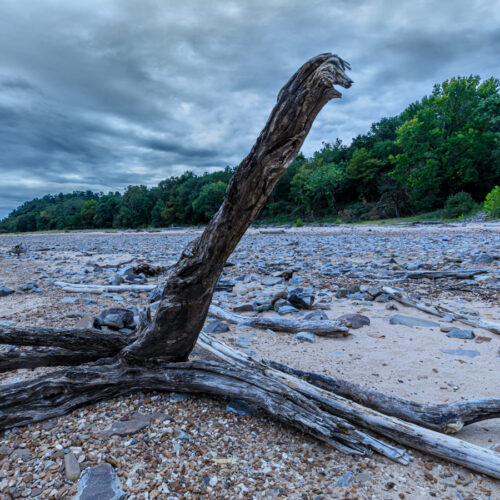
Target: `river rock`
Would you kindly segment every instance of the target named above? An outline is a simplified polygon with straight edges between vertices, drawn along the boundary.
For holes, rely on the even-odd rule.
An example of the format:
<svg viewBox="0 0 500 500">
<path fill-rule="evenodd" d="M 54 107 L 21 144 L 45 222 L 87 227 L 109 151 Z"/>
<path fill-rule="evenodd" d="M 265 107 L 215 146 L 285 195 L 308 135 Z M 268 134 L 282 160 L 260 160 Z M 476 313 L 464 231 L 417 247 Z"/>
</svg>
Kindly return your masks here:
<svg viewBox="0 0 500 500">
<path fill-rule="evenodd" d="M 293 337 L 294 339 L 299 341 L 302 342 L 315 343 L 315 334 L 310 332 L 297 332 Z"/>
<path fill-rule="evenodd" d="M 454 328 L 447 333 L 447 337 L 462 339 L 471 339 L 475 338 L 475 334 L 472 330 L 464 329 L 458 329 Z"/>
<path fill-rule="evenodd" d="M 403 315 L 399 314 L 395 314 L 389 319 L 389 323 L 395 325 L 403 325 L 412 328 L 417 326 L 438 327 L 440 326 L 439 323 L 425 319 L 408 316 Z"/>
<path fill-rule="evenodd" d="M 212 321 L 205 326 L 203 331 L 210 334 L 222 333 L 226 332 L 230 330 L 228 326 L 224 323 L 220 321 Z"/>
<path fill-rule="evenodd" d="M 15 293 L 15 290 L 13 290 L 5 286 L 1 286 L 0 289 L 0 297 L 4 297 Z"/>
<path fill-rule="evenodd" d="M 125 497 L 125 493 L 121 488 L 121 484 L 119 479 L 112 466 L 108 463 L 104 463 L 91 468 L 84 472 L 79 482 L 78 492 L 73 500 L 121 500 Z"/>
<path fill-rule="evenodd" d="M 80 466 L 78 461 L 74 453 L 70 452 L 64 456 L 64 462 L 65 476 L 67 480 L 72 481 L 76 481 L 80 476 Z"/>
<path fill-rule="evenodd" d="M 346 314 L 341 316 L 337 319 L 346 323 L 350 327 L 354 329 L 358 329 L 364 326 L 370 325 L 370 319 L 366 316 L 359 314 Z"/>
</svg>

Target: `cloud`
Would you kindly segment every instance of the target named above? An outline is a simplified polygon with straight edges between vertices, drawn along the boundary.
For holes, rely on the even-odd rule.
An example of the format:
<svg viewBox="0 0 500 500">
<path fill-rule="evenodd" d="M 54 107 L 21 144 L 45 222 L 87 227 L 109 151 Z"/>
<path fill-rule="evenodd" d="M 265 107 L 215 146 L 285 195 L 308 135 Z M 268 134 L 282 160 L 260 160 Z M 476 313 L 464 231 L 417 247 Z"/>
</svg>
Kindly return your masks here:
<svg viewBox="0 0 500 500">
<path fill-rule="evenodd" d="M 65 3 L 52 0 L 0 3 L 0 218 L 24 200 L 51 192 L 91 189 L 99 191 L 120 190 L 131 184 L 153 185 L 162 179 L 189 169 L 198 173 L 237 164 L 247 154 L 273 106 L 278 90 L 304 61 L 320 52 L 334 51 L 350 62 L 355 85 L 321 112 L 304 146 L 306 155 L 339 137 L 348 142 L 353 136 L 366 131 L 372 122 L 401 111 L 405 106 L 430 92 L 433 84 L 455 75 L 479 74 L 484 77 L 498 76 L 500 0 L 394 2 L 390 0 L 364 1 L 294 0 L 185 0 L 74 0 Z"/>
</svg>

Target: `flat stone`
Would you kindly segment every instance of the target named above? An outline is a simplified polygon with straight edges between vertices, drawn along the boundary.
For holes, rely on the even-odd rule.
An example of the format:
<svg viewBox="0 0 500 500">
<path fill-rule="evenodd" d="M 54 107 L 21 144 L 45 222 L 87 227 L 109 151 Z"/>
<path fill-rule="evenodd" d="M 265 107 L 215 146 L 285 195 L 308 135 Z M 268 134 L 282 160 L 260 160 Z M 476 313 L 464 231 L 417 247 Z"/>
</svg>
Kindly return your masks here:
<svg viewBox="0 0 500 500">
<path fill-rule="evenodd" d="M 455 329 L 455 328 L 453 325 L 449 324 L 441 324 L 440 329 L 441 332 L 447 333 Z"/>
<path fill-rule="evenodd" d="M 310 332 L 298 332 L 292 337 L 296 340 L 303 342 L 315 343 L 316 338 L 314 333 Z"/>
<path fill-rule="evenodd" d="M 72 481 L 76 481 L 80 476 L 80 466 L 78 461 L 74 453 L 70 452 L 64 456 L 64 462 L 65 476 L 67 480 Z"/>
<path fill-rule="evenodd" d="M 110 464 L 104 463 L 91 468 L 84 472 L 79 482 L 78 492 L 73 500 L 121 500 L 125 497 L 125 493 L 121 488 L 120 481 L 113 468 Z"/>
<path fill-rule="evenodd" d="M 89 315 L 85 315 L 80 319 L 78 321 L 74 326 L 75 329 L 85 329 L 94 328 L 94 319 L 93 317 Z"/>
<path fill-rule="evenodd" d="M 463 349 L 457 348 L 459 349 L 441 350 L 442 353 L 463 357 L 469 357 L 473 358 L 481 354 L 480 353 L 480 352 L 476 350 L 469 350 Z"/>
<path fill-rule="evenodd" d="M 283 278 L 282 277 L 270 276 L 265 276 L 261 281 L 262 284 L 266 286 L 273 286 L 275 285 L 283 282 Z"/>
<path fill-rule="evenodd" d="M 212 334 L 217 333 L 221 333 L 226 332 L 230 330 L 228 326 L 224 323 L 221 321 L 212 321 L 205 326 L 203 330 L 204 332 Z"/>
<path fill-rule="evenodd" d="M 246 312 L 253 311 L 253 304 L 251 303 L 239 303 L 241 304 L 237 304 L 233 307 L 233 311 L 238 312 Z"/>
<path fill-rule="evenodd" d="M 314 294 L 310 292 L 305 291 L 299 287 L 298 289 L 290 291 L 288 296 L 288 300 L 291 304 L 297 308 L 304 309 L 311 309 L 315 299 Z"/>
<path fill-rule="evenodd" d="M 349 326 L 354 329 L 358 329 L 364 326 L 370 325 L 370 319 L 366 316 L 358 314 L 346 314 L 341 316 L 337 319 L 344 322 Z"/>
<path fill-rule="evenodd" d="M 0 289 L 0 297 L 2 297 L 10 295 L 15 293 L 15 290 L 13 290 L 7 287 L 3 286 L 1 286 Z"/>
<path fill-rule="evenodd" d="M 356 475 L 356 481 L 359 483 L 365 483 L 371 481 L 371 475 L 368 473 L 364 472 Z"/>
<path fill-rule="evenodd" d="M 292 313 L 300 311 L 298 309 L 291 305 L 285 305 L 283 306 L 278 308 L 277 312 L 279 313 L 277 314 L 283 315 Z"/>
<path fill-rule="evenodd" d="M 133 413 L 128 420 L 118 420 L 112 423 L 112 425 L 107 429 L 99 433 L 100 438 L 107 438 L 113 435 L 125 436 L 135 434 L 148 426 L 154 418 L 158 418 L 164 415 L 160 414 L 149 414 Z"/>
<path fill-rule="evenodd" d="M 465 330 L 453 328 L 455 329 L 453 329 L 447 333 L 447 337 L 462 339 L 471 339 L 475 338 L 475 333 L 471 330 L 463 329 Z"/>
<path fill-rule="evenodd" d="M 60 302 L 65 303 L 79 303 L 79 298 L 73 297 L 66 297 L 60 300 L 62 301 Z"/>
<path fill-rule="evenodd" d="M 323 320 L 328 320 L 328 317 L 324 311 L 320 309 L 319 309 L 304 315 L 304 320 L 312 321 Z"/>
<path fill-rule="evenodd" d="M 395 325 L 402 325 L 407 326 L 411 328 L 418 326 L 439 327 L 439 323 L 432 321 L 424 319 L 407 316 L 399 314 L 395 314 L 390 318 L 389 323 Z"/>
<path fill-rule="evenodd" d="M 247 416 L 252 415 L 256 412 L 255 408 L 244 401 L 239 399 L 231 399 L 226 406 L 226 410 L 241 416 Z"/>
<path fill-rule="evenodd" d="M 350 485 L 352 483 L 353 479 L 353 473 L 351 472 L 347 472 L 338 478 L 336 482 L 337 486 L 342 487 L 346 487 Z"/>
<path fill-rule="evenodd" d="M 474 264 L 489 264 L 494 262 L 494 259 L 490 254 L 486 253 L 482 253 L 481 255 L 475 256 L 471 259 Z"/>
</svg>

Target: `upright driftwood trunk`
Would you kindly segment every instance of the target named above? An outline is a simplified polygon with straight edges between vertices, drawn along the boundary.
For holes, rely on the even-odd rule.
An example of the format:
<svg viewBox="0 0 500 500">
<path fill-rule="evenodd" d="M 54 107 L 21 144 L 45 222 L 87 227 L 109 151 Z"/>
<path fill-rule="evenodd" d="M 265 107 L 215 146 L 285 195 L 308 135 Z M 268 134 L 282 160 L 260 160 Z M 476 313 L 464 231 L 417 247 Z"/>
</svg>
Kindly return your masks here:
<svg viewBox="0 0 500 500">
<path fill-rule="evenodd" d="M 201 236 L 186 248 L 178 262 L 169 270 L 159 309 L 152 321 L 147 315 L 136 336 L 127 337 L 90 329 L 81 330 L 23 327 L 0 327 L 0 344 L 27 345 L 28 351 L 0 356 L 0 371 L 41 366 L 74 366 L 38 378 L 0 386 L 0 429 L 23 425 L 64 414 L 82 405 L 140 390 L 176 391 L 209 394 L 220 397 L 241 397 L 280 420 L 296 427 L 346 453 L 362 454 L 374 451 L 406 465 L 411 458 L 407 452 L 370 435 L 370 431 L 399 443 L 419 449 L 500 479 L 500 456 L 491 451 L 464 442 L 436 431 L 457 432 L 464 424 L 500 416 L 500 399 L 493 398 L 436 406 L 422 405 L 386 395 L 343 381 L 300 371 L 272 362 L 259 362 L 220 343 L 203 334 L 198 338 L 207 314 L 215 287 L 227 259 L 266 201 L 274 186 L 298 152 L 318 113 L 328 100 L 341 96 L 332 86 L 337 84 L 347 88 L 353 82 L 345 75 L 346 63 L 333 54 L 322 54 L 304 64 L 279 93 L 277 102 L 266 125 L 249 154 L 240 165 L 227 189 L 224 202 Z M 309 322 L 308 327 L 323 333 L 347 334 L 346 329 L 332 320 L 320 325 Z M 197 340 L 201 349 L 210 352 L 218 361 L 186 361 Z M 240 316 L 212 307 L 212 313 L 230 322 L 242 322 Z M 281 320 L 272 327 L 293 331 L 301 328 L 297 321 Z M 255 327 L 270 327 L 269 320 L 251 319 Z M 77 286 L 70 291 L 81 291 Z"/>
<path fill-rule="evenodd" d="M 247 229 L 264 205 L 277 182 L 297 155 L 318 113 L 330 99 L 342 97 L 333 84 L 348 88 L 353 82 L 345 75 L 346 63 L 336 55 L 322 54 L 306 62 L 292 77 L 279 93 L 277 102 L 265 126 L 248 156 L 240 164 L 227 189 L 225 199 L 199 239 L 186 248 L 177 264 L 171 268 L 157 314 L 137 340 L 124 351 L 125 358 L 131 363 L 157 356 L 173 361 L 185 361 L 192 350 L 205 320 L 215 287 L 226 261 Z"/>
</svg>

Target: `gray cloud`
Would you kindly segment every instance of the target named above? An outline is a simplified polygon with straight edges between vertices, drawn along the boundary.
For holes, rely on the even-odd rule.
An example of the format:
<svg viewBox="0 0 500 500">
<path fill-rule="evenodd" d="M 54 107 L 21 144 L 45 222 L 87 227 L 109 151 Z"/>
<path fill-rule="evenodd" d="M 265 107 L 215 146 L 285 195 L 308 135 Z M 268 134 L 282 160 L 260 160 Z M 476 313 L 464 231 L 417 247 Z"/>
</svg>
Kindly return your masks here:
<svg viewBox="0 0 500 500">
<path fill-rule="evenodd" d="M 307 155 L 338 136 L 348 142 L 353 136 L 366 131 L 372 122 L 401 111 L 409 103 L 430 92 L 433 84 L 455 75 L 498 76 L 500 45 L 500 0 L 474 0 L 399 2 L 388 0 L 310 0 L 306 3 L 298 0 L 217 0 L 103 0 L 74 0 L 70 2 L 51 0 L 4 1 L 0 6 L 0 218 L 19 203 L 45 193 L 89 189 L 101 191 L 119 190 L 136 183 L 153 185 L 164 178 L 190 169 L 198 173 L 237 164 L 247 153 L 270 112 L 279 88 L 306 59 L 324 51 L 336 52 L 351 63 L 355 85 L 321 112 L 303 148 Z"/>
</svg>

